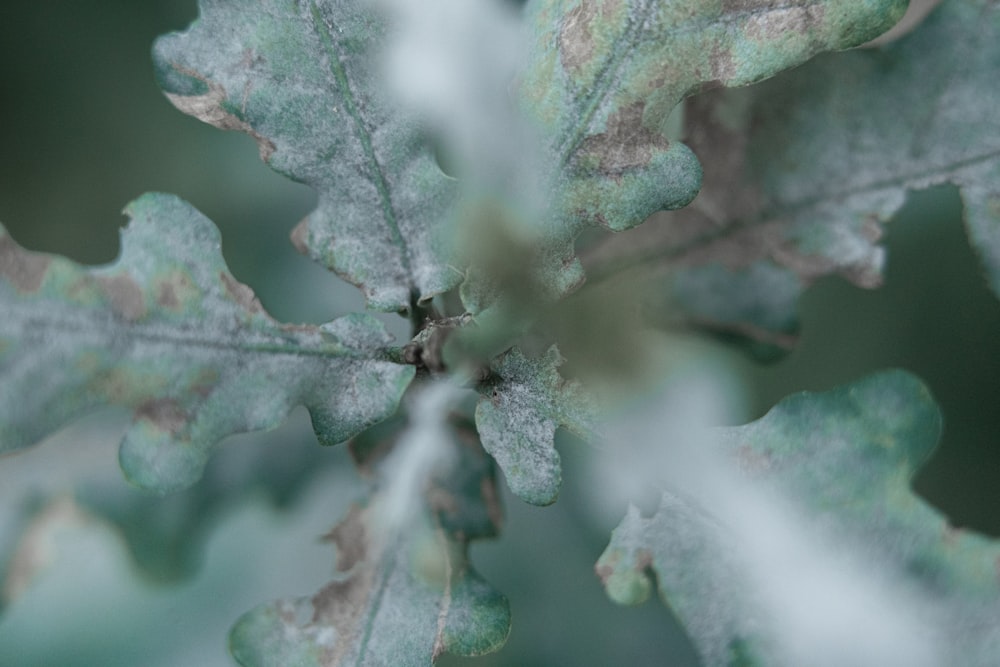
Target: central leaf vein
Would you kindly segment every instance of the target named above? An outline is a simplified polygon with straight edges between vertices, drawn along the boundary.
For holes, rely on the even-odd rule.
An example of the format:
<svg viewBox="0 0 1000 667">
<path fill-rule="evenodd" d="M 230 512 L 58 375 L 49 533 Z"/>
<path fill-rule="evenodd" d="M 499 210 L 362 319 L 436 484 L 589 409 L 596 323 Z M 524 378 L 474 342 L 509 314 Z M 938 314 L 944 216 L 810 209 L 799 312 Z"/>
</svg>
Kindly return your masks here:
<svg viewBox="0 0 1000 667">
<path fill-rule="evenodd" d="M 333 36 L 333 29 L 322 15 L 317 5 L 314 1 L 310 6 L 313 19 L 328 54 L 331 72 L 341 93 L 345 110 L 354 122 L 356 136 L 371 167 L 371 178 L 379 196 L 384 219 L 389 229 L 393 242 L 401 249 L 401 262 L 409 278 L 412 282 L 411 262 L 408 247 L 399 226 L 398 219 L 391 199 L 390 190 L 383 168 L 376 155 L 370 134 L 367 130 L 352 91 L 350 82 L 341 60 L 342 55 Z"/>
</svg>

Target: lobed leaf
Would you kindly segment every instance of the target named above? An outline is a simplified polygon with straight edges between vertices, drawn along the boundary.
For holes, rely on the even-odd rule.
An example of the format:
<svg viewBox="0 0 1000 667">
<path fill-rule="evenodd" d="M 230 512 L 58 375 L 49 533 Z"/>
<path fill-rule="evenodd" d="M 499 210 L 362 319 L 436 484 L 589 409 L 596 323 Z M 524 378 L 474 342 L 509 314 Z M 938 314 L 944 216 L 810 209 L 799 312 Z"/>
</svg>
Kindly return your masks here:
<svg viewBox="0 0 1000 667">
<path fill-rule="evenodd" d="M 115 264 L 88 269 L 65 259 L 24 251 L 7 235 L 0 237 L 0 299 L 5 315 L 0 325 L 0 450 L 8 451 L 29 445 L 88 410 L 101 405 L 120 405 L 134 410 L 135 421 L 124 437 L 119 458 L 126 477 L 140 486 L 164 492 L 188 486 L 199 478 L 212 446 L 229 434 L 276 427 L 296 404 L 306 405 L 322 443 L 338 443 L 392 414 L 415 371 L 389 361 L 385 349 L 392 339 L 376 319 L 363 315 L 348 316 L 319 327 L 278 324 L 263 309 L 251 290 L 231 277 L 221 256 L 219 230 L 191 206 L 172 196 L 149 193 L 125 209 L 132 220 L 122 234 L 122 252 Z"/>
<path fill-rule="evenodd" d="M 951 527 L 947 520 L 913 493 L 909 486 L 917 466 L 929 457 L 941 430 L 941 417 L 926 388 L 907 373 L 892 370 L 826 393 L 796 395 L 784 400 L 763 418 L 749 425 L 721 430 L 719 445 L 742 465 L 743 474 L 793 502 L 810 526 L 821 530 L 832 549 L 824 555 L 835 560 L 843 556 L 837 549 L 848 549 L 864 563 L 864 572 L 895 583 L 925 603 L 909 608 L 901 602 L 891 613 L 915 613 L 930 628 L 938 628 L 945 664 L 992 665 L 1000 648 L 1000 543 Z M 634 507 L 613 534 L 611 542 L 596 566 L 610 597 L 625 604 L 643 600 L 652 586 L 649 570 L 655 571 L 661 595 L 683 622 L 707 665 L 753 664 L 768 665 L 788 664 L 781 656 L 778 638 L 783 629 L 775 626 L 744 553 L 746 534 L 778 535 L 772 526 L 748 526 L 741 533 L 691 500 L 666 492 L 656 513 L 644 519 Z M 792 568 L 809 568 L 813 563 L 794 562 L 794 556 L 776 551 L 778 562 L 765 585 L 776 591 L 790 585 Z M 873 632 L 889 627 L 890 618 L 884 618 Z M 827 632 L 837 633 L 836 620 L 831 619 Z M 926 638 L 906 637 L 907 644 Z"/>
<path fill-rule="evenodd" d="M 189 488 L 165 497 L 154 497 L 123 484 L 112 484 L 102 480 L 77 477 L 73 496 L 77 504 L 86 511 L 108 521 L 120 531 L 137 565 L 148 575 L 159 582 L 180 580 L 194 575 L 203 563 L 207 536 L 214 534 L 211 529 L 230 508 L 237 507 L 251 499 L 266 498 L 277 508 L 290 513 L 302 507 L 300 500 L 306 490 L 340 461 L 333 451 L 317 446 L 309 425 L 295 421 L 294 426 L 289 422 L 279 431 L 241 440 L 230 447 L 224 447 L 207 462 L 202 478 Z M 343 482 L 339 485 L 348 490 L 349 485 Z"/>
<path fill-rule="evenodd" d="M 691 99 L 686 111 L 688 141 L 706 166 L 704 189 L 692 207 L 639 229 L 631 239 L 613 239 L 591 259 L 596 274 L 630 269 L 640 262 L 659 276 L 652 299 L 656 311 L 678 306 L 690 321 L 786 348 L 795 343 L 796 303 L 803 290 L 817 278 L 835 273 L 864 288 L 880 285 L 885 252 L 879 245 L 883 224 L 902 206 L 906 191 L 949 182 L 960 187 L 970 239 L 982 258 L 992 288 L 1000 294 L 1000 128 L 994 111 L 1000 106 L 1000 93 L 994 83 L 1000 39 L 1000 13 L 995 2 L 977 2 L 942 3 L 914 33 L 885 47 L 819 58 L 800 68 L 745 91 L 717 91 Z"/>
<path fill-rule="evenodd" d="M 317 190 L 318 206 L 296 229 L 292 237 L 298 249 L 363 289 L 371 308 L 389 311 L 409 311 L 413 297 L 422 302 L 457 285 L 462 275 L 452 267 L 446 221 L 456 193 L 455 182 L 440 171 L 431 148 L 422 140 L 416 121 L 405 116 L 381 88 L 373 70 L 373 52 L 386 29 L 370 3 L 347 0 L 260 0 L 238 3 L 215 0 L 201 0 L 199 19 L 184 32 L 161 37 L 153 48 L 158 81 L 172 103 L 182 111 L 214 126 L 246 132 L 257 140 L 262 159 L 274 169 Z"/>
<path fill-rule="evenodd" d="M 894 0 L 858 3 L 847 0 L 833 0 L 790 3 L 760 0 L 657 2 L 649 0 L 539 0 L 529 3 L 526 11 L 533 33 L 528 66 L 519 87 L 523 105 L 544 129 L 544 152 L 554 203 L 546 224 L 553 258 L 547 282 L 572 288 L 583 280 L 582 268 L 573 255 L 572 241 L 586 225 L 599 225 L 618 232 L 636 226 L 657 210 L 679 208 L 692 201 L 698 190 L 702 173 L 689 148 L 671 140 L 667 120 L 675 106 L 685 97 L 708 87 L 745 85 L 801 63 L 822 50 L 849 48 L 872 38 L 892 26 L 901 17 L 907 2 Z"/>
<path fill-rule="evenodd" d="M 127 545 L 134 567 L 127 568 L 130 575 L 141 574 L 145 583 L 196 585 L 213 566 L 205 560 L 207 543 L 219 522 L 252 504 L 262 511 L 283 511 L 282 520 L 296 521 L 309 511 L 303 500 L 321 484 L 330 488 L 324 495 L 327 503 L 340 499 L 346 504 L 361 486 L 345 462 L 346 450 L 318 447 L 305 411 L 296 410 L 287 422 L 274 431 L 242 436 L 221 449 L 208 461 L 202 478 L 189 488 L 160 498 L 129 485 L 122 477 L 114 455 L 117 444 L 108 434 L 117 430 L 104 418 L 77 421 L 35 448 L 5 459 L 0 470 L 0 615 L 23 607 L 22 598 L 49 576 L 54 555 L 68 547 L 60 541 L 52 545 L 53 532 L 80 522 L 99 528 L 118 543 Z M 113 418 L 110 423 L 125 424 L 121 419 Z"/>
<path fill-rule="evenodd" d="M 338 665 L 428 665 L 444 652 L 473 656 L 497 650 L 506 640 L 511 622 L 507 600 L 478 575 L 468 563 L 467 546 L 471 540 L 495 536 L 501 519 L 492 464 L 473 436 L 456 442 L 457 459 L 448 473 L 432 478 L 410 520 L 396 532 L 386 529 L 379 505 L 395 491 L 390 487 L 376 489 L 369 502 L 355 505 L 327 537 L 337 548 L 336 570 L 338 577 L 313 596 L 267 603 L 249 612 L 238 621 L 230 636 L 230 651 L 244 667 L 284 666 L 288 665 L 326 667 Z M 379 469 L 380 443 L 364 442 L 353 449 L 363 470 Z"/>
<path fill-rule="evenodd" d="M 555 448 L 554 438 L 556 429 L 563 426 L 580 435 L 589 435 L 593 429 L 594 405 L 579 383 L 563 379 L 557 371 L 563 359 L 554 345 L 539 359 L 530 359 L 515 347 L 496 359 L 491 366 L 492 377 L 480 387 L 481 397 L 475 410 L 475 421 L 484 448 L 499 464 L 512 491 L 528 503 L 545 506 L 555 501 L 561 484 L 560 457 Z"/>
</svg>

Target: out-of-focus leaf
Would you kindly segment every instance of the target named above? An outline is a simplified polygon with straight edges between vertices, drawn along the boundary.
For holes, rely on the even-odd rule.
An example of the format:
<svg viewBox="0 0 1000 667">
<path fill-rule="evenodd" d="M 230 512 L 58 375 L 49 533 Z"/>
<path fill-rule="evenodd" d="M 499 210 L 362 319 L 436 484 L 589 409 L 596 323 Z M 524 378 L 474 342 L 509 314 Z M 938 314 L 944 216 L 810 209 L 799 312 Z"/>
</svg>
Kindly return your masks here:
<svg viewBox="0 0 1000 667">
<path fill-rule="evenodd" d="M 473 656 L 497 650 L 505 641 L 511 624 L 507 600 L 476 573 L 468 562 L 467 547 L 470 540 L 496 536 L 501 518 L 492 463 L 471 433 L 454 444 L 458 456 L 448 472 L 433 477 L 411 517 L 398 531 L 386 530 L 379 505 L 395 490 L 390 486 L 376 490 L 369 502 L 355 505 L 328 536 L 337 548 L 336 571 L 339 576 L 314 596 L 268 603 L 249 612 L 238 621 L 230 636 L 231 653 L 246 667 L 369 665 L 373 667 L 428 665 L 444 652 Z M 363 470 L 377 471 L 384 446 L 368 441 L 355 450 Z"/>
<path fill-rule="evenodd" d="M 205 538 L 226 511 L 247 502 L 249 498 L 265 498 L 280 509 L 289 510 L 315 479 L 343 461 L 335 451 L 318 446 L 303 413 L 270 433 L 245 435 L 239 441 L 223 447 L 208 461 L 202 478 L 188 489 L 162 497 L 152 496 L 121 483 L 113 485 L 102 480 L 82 479 L 76 485 L 75 500 L 84 509 L 109 521 L 122 533 L 135 560 L 146 574 L 159 581 L 167 581 L 192 576 L 201 565 Z"/>
<path fill-rule="evenodd" d="M 1000 648 L 1000 543 L 950 527 L 944 517 L 914 494 L 909 485 L 918 465 L 927 460 L 940 434 L 941 416 L 926 388 L 911 375 L 893 370 L 826 393 L 795 395 L 783 401 L 762 419 L 748 425 L 720 430 L 720 444 L 752 481 L 794 503 L 794 510 L 836 545 L 829 557 L 836 561 L 838 548 L 849 552 L 883 583 L 889 582 L 928 604 L 914 610 L 929 627 L 938 629 L 946 664 L 984 666 L 994 664 Z M 703 510 L 697 502 L 667 493 L 655 515 L 644 519 L 634 507 L 615 531 L 596 568 L 611 598 L 626 604 L 644 600 L 652 586 L 649 570 L 655 571 L 661 594 L 686 626 L 706 665 L 754 664 L 784 665 L 775 650 L 780 628 L 767 624 L 770 616 L 759 584 L 743 556 L 745 544 L 732 526 Z M 776 534 L 771 526 L 747 526 L 741 535 L 757 530 L 764 536 Z M 778 570 L 767 585 L 779 591 L 784 573 Z M 790 567 L 809 568 L 813 563 L 796 563 Z M 901 604 L 893 613 L 911 611 Z"/>
<path fill-rule="evenodd" d="M 135 410 L 135 421 L 123 440 L 119 460 L 128 479 L 141 486 L 161 491 L 183 488 L 198 479 L 212 447 L 228 434 L 276 427 L 297 403 L 309 408 L 317 434 L 325 444 L 340 442 L 393 413 L 414 369 L 389 361 L 385 347 L 392 341 L 380 323 L 370 316 L 352 315 L 321 326 L 281 325 L 263 310 L 252 291 L 232 278 L 221 257 L 219 231 L 195 209 L 175 197 L 153 194 L 137 199 L 126 210 L 132 220 L 122 234 L 122 252 L 115 264 L 89 269 L 62 258 L 24 251 L 7 235 L 0 237 L 2 277 L 0 299 L 4 313 L 0 328 L 0 449 L 7 451 L 27 446 L 96 405 L 121 405 Z"/>
<path fill-rule="evenodd" d="M 545 283 L 572 289 L 584 279 L 581 267 L 573 252 L 573 240 L 587 224 L 618 231 L 637 226 L 655 211 L 685 206 L 697 194 L 701 176 L 698 163 L 687 147 L 669 138 L 668 116 L 683 98 L 707 87 L 745 85 L 801 63 L 821 51 L 848 48 L 872 38 L 891 27 L 904 13 L 906 1 L 894 0 L 858 3 L 850 0 L 780 3 L 764 0 L 658 2 L 649 0 L 536 0 L 525 9 L 533 34 L 527 68 L 518 88 L 524 106 L 543 128 L 545 169 L 552 180 L 550 196 L 554 202 L 544 226 L 550 245 Z"/>
<path fill-rule="evenodd" d="M 942 3 L 913 34 L 882 48 L 821 57 L 789 73 L 744 91 L 718 91 L 690 99 L 686 111 L 688 141 L 705 166 L 704 188 L 692 206 L 643 226 L 628 238 L 614 238 L 591 257 L 587 271 L 628 270 L 640 263 L 667 278 L 656 283 L 655 309 L 679 307 L 682 316 L 699 324 L 786 348 L 794 343 L 796 301 L 805 287 L 821 276 L 839 274 L 862 288 L 879 286 L 885 251 L 878 245 L 884 223 L 901 207 L 907 191 L 949 181 L 960 187 L 971 242 L 981 255 L 994 291 L 1000 293 L 1000 184 L 1000 92 L 994 81 L 1000 58 L 1000 11 L 994 1 Z"/>
<path fill-rule="evenodd" d="M 553 441 L 557 427 L 564 427 L 581 436 L 592 433 L 595 405 L 579 383 L 563 379 L 557 371 L 563 360 L 554 345 L 540 358 L 530 359 L 515 347 L 496 359 L 491 367 L 492 377 L 479 388 L 482 394 L 475 411 L 476 424 L 484 447 L 500 466 L 512 491 L 527 502 L 544 506 L 555 501 L 561 482 L 560 458 Z"/>
<path fill-rule="evenodd" d="M 87 514 L 107 521 L 119 530 L 143 576 L 159 582 L 172 582 L 194 576 L 201 566 L 207 537 L 226 512 L 247 502 L 265 498 L 284 511 L 292 507 L 317 476 L 325 474 L 338 462 L 344 463 L 344 452 L 318 446 L 305 410 L 293 412 L 291 418 L 274 431 L 242 435 L 224 446 L 207 462 L 203 476 L 189 488 L 161 498 L 130 486 L 123 479 L 114 456 L 121 428 L 112 428 L 101 418 L 77 421 L 37 446 L 7 458 L 0 467 L 0 581 L 5 581 L 0 607 L 8 603 L 30 583 L 31 575 L 45 568 L 45 557 L 32 547 L 31 536 L 57 510 L 70 501 Z M 347 498 L 353 495 L 350 476 L 340 483 Z M 20 565 L 11 558 L 22 553 Z"/>
<path fill-rule="evenodd" d="M 201 0 L 199 19 L 185 32 L 159 38 L 154 50 L 159 82 L 175 107 L 219 128 L 245 131 L 258 142 L 262 159 L 278 171 L 317 190 L 319 205 L 293 233 L 294 244 L 303 252 L 363 289 L 371 308 L 390 311 L 408 311 L 413 297 L 423 301 L 458 284 L 462 275 L 449 264 L 450 253 L 445 222 L 456 192 L 455 183 L 438 168 L 432 149 L 421 139 L 415 120 L 405 117 L 378 84 L 372 51 L 386 31 L 372 4 L 353 0 L 260 0 L 238 3 L 215 0 Z"/>
</svg>

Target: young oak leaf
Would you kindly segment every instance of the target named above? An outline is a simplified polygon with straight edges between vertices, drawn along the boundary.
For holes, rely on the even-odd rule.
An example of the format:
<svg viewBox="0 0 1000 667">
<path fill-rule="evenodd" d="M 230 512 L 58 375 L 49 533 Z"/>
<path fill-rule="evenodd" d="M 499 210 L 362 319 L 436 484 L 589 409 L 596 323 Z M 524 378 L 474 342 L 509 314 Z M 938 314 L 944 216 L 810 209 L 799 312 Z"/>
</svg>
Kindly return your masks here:
<svg viewBox="0 0 1000 667">
<path fill-rule="evenodd" d="M 502 470 L 512 491 L 525 501 L 537 505 L 547 505 L 555 501 L 561 484 L 560 458 L 553 441 L 557 427 L 563 427 L 584 438 L 592 433 L 595 412 L 593 402 L 579 383 L 566 380 L 559 375 L 558 368 L 564 360 L 553 345 L 541 358 L 530 359 L 515 347 L 496 359 L 491 366 L 492 376 L 480 386 L 481 397 L 475 410 L 475 421 L 484 448 L 495 459 Z"/>
<path fill-rule="evenodd" d="M 327 537 L 337 548 L 336 569 L 338 577 L 312 597 L 276 601 L 251 610 L 238 621 L 230 634 L 230 651 L 243 667 L 332 667 L 340 665 L 394 666 L 429 665 L 445 652 L 473 657 L 497 650 L 505 642 L 511 626 L 508 601 L 476 573 L 468 562 L 467 547 L 469 541 L 496 536 L 501 519 L 492 461 L 481 448 L 471 429 L 462 429 L 454 446 L 456 457 L 446 472 L 434 475 L 420 491 L 405 520 L 392 529 L 386 527 L 385 505 L 396 491 L 391 479 L 364 504 L 356 504 Z M 383 434 L 367 433 L 351 446 L 362 472 L 376 472 L 385 467 Z M 387 424 L 375 430 L 390 431 L 394 425 Z"/>
<path fill-rule="evenodd" d="M 788 659 L 788 649 L 809 630 L 814 640 L 827 643 L 858 623 L 847 603 L 852 595 L 866 602 L 879 601 L 872 591 L 889 591 L 887 616 L 861 622 L 870 627 L 835 646 L 822 664 L 958 664 L 983 667 L 994 663 L 1000 647 L 1000 542 L 956 529 L 909 488 L 917 467 L 929 457 L 941 430 L 941 415 L 924 385 L 903 371 L 889 371 L 826 393 L 796 395 L 785 399 L 760 420 L 742 427 L 720 429 L 718 445 L 739 463 L 741 477 L 788 500 L 809 527 L 797 526 L 796 537 L 817 529 L 826 546 L 803 551 L 783 540 L 781 527 L 763 521 L 742 527 L 731 519 L 750 516 L 741 511 L 722 519 L 700 502 L 666 492 L 655 515 L 644 519 L 634 507 L 615 531 L 596 568 L 611 598 L 626 605 L 644 600 L 652 586 L 650 570 L 655 572 L 661 595 L 685 625 L 706 665 L 752 664 L 759 665 L 803 664 Z M 862 566 L 847 579 L 836 579 L 847 552 L 854 553 Z M 900 627 L 931 629 L 922 634 L 898 631 Z M 878 651 L 887 651 L 890 657 L 872 662 Z M 855 611 L 880 613 L 876 604 Z M 733 501 L 743 507 L 754 502 L 745 497 Z M 904 616 L 916 626 L 895 625 Z M 793 603 L 782 611 L 773 602 Z M 829 561 L 825 570 L 816 566 L 823 559 Z M 813 660 L 821 655 L 813 643 Z"/>
<path fill-rule="evenodd" d="M 527 20 L 534 29 L 526 70 L 517 87 L 524 109 L 541 124 L 546 141 L 543 151 L 552 190 L 553 206 L 544 225 L 554 259 L 547 271 L 549 283 L 573 287 L 583 280 L 583 270 L 573 254 L 573 240 L 585 226 L 598 224 L 616 232 L 634 227 L 658 210 L 679 208 L 690 202 L 698 191 L 701 175 L 699 164 L 687 147 L 669 140 L 667 118 L 683 98 L 707 87 L 746 85 L 801 63 L 824 50 L 843 49 L 863 43 L 891 27 L 903 15 L 906 0 L 884 0 L 860 3 L 852 0 L 817 0 L 792 3 L 756 0 L 658 2 L 654 0 L 537 0 L 526 7 Z"/>
<path fill-rule="evenodd" d="M 211 528 L 238 506 L 264 499 L 283 512 L 302 511 L 302 495 L 322 477 L 335 483 L 337 492 L 345 501 L 357 492 L 351 472 L 341 465 L 343 475 L 333 478 L 333 469 L 343 462 L 343 453 L 318 446 L 306 415 L 296 413 L 277 430 L 244 435 L 229 446 L 222 447 L 207 461 L 202 477 L 189 488 L 160 497 L 126 484 L 116 463 L 117 442 L 110 438 L 107 420 L 100 418 L 73 423 L 36 448 L 5 459 L 0 468 L 0 612 L 22 592 L 30 588 L 34 579 L 49 566 L 48 550 L 38 550 L 39 535 L 45 536 L 52 519 L 64 518 L 63 508 L 71 508 L 116 530 L 141 574 L 161 584 L 182 582 L 201 572 Z"/>
<path fill-rule="evenodd" d="M 691 99 L 686 110 L 688 142 L 706 165 L 704 188 L 692 206 L 634 231 L 630 238 L 613 238 L 584 263 L 596 274 L 643 270 L 656 274 L 652 309 L 682 313 L 687 319 L 714 329 L 733 332 L 786 349 L 795 343 L 796 303 L 803 290 L 819 277 L 837 273 L 860 287 L 876 287 L 881 283 L 885 251 L 879 245 L 883 224 L 901 207 L 907 191 L 945 182 L 959 186 L 971 243 L 981 256 L 993 291 L 1000 292 L 1000 125 L 994 112 L 1000 105 L 1000 92 L 994 84 L 1000 32 L 1000 11 L 995 2 L 980 1 L 942 4 L 912 33 L 882 48 L 818 58 L 798 69 L 744 91 L 717 91 Z"/>
<path fill-rule="evenodd" d="M 122 231 L 122 251 L 116 263 L 89 269 L 62 258 L 24 251 L 7 235 L 0 236 L 0 300 L 5 314 L 0 327 L 0 449 L 8 451 L 29 445 L 93 407 L 114 404 L 132 409 L 136 416 L 121 445 L 120 462 L 126 476 L 137 485 L 162 492 L 186 487 L 198 479 L 214 444 L 229 434 L 276 427 L 296 404 L 308 407 L 318 436 L 326 444 L 341 442 L 393 413 L 414 369 L 389 361 L 385 349 L 392 340 L 378 321 L 369 316 L 351 315 L 321 326 L 282 325 L 269 317 L 248 287 L 237 282 L 227 270 L 221 254 L 218 229 L 190 205 L 171 195 L 147 194 L 126 207 L 132 222 Z"/>
<path fill-rule="evenodd" d="M 371 3 L 349 0 L 259 0 L 237 3 L 214 0 L 201 0 L 199 19 L 184 32 L 160 37 L 154 48 L 157 77 L 169 100 L 182 111 L 222 129 L 236 129 L 250 134 L 258 143 L 262 159 L 274 169 L 317 190 L 318 206 L 296 229 L 292 237 L 297 248 L 363 290 L 371 308 L 388 311 L 408 311 L 413 296 L 422 301 L 457 285 L 462 275 L 449 265 L 450 245 L 444 225 L 456 192 L 455 183 L 438 168 L 432 149 L 422 140 L 416 120 L 406 117 L 378 85 L 372 52 L 386 30 Z"/>
</svg>

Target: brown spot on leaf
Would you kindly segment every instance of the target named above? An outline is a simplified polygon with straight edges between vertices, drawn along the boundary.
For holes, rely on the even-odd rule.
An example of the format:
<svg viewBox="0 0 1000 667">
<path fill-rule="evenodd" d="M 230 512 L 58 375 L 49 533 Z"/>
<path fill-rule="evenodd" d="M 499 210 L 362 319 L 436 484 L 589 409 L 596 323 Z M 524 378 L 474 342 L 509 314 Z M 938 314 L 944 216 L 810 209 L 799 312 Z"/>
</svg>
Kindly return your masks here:
<svg viewBox="0 0 1000 667">
<path fill-rule="evenodd" d="M 200 371 L 191 386 L 191 391 L 195 394 L 203 398 L 207 397 L 215 388 L 219 380 L 219 376 L 217 371 L 211 368 L 207 368 Z"/>
<path fill-rule="evenodd" d="M 309 255 L 309 247 L 307 242 L 308 238 L 308 216 L 298 223 L 293 229 L 290 235 L 290 239 L 293 245 L 298 252 L 304 255 Z"/>
<path fill-rule="evenodd" d="M 761 207 L 761 194 L 748 177 L 746 122 L 740 99 L 724 88 L 687 99 L 684 108 L 685 142 L 695 153 L 704 166 L 702 190 L 690 206 L 680 210 L 656 214 L 656 219 L 626 232 L 609 236 L 581 257 L 588 274 L 593 275 L 596 265 L 634 266 L 641 257 L 672 267 L 718 261 L 731 268 L 746 266 L 760 258 L 764 248 L 757 232 L 747 222 L 754 219 Z M 730 242 L 726 240 L 735 236 L 740 238 Z"/>
<path fill-rule="evenodd" d="M 595 573 L 599 578 L 601 580 L 602 584 L 606 586 L 609 579 L 614 573 L 613 567 L 607 564 L 599 564 L 595 566 Z"/>
<path fill-rule="evenodd" d="M 769 453 L 765 452 L 757 452 L 750 444 L 742 444 L 736 450 L 735 457 L 738 468 L 743 472 L 749 475 L 758 475 L 762 473 L 766 473 L 773 465 L 772 459 Z"/>
<path fill-rule="evenodd" d="M 230 297 L 239 304 L 246 310 L 252 314 L 261 313 L 263 309 L 259 301 L 250 287 L 239 282 L 231 275 L 225 271 L 221 271 L 219 275 Z"/>
<path fill-rule="evenodd" d="M 23 531 L 11 546 L 12 550 L 6 569 L 6 576 L 0 580 L 2 587 L 0 594 L 0 600 L 3 604 L 12 603 L 29 589 L 39 575 L 49 567 L 57 556 L 57 551 L 54 537 L 68 527 L 87 526 L 93 520 L 73 499 L 72 495 L 61 495 L 52 500 L 31 517 Z"/>
<path fill-rule="evenodd" d="M 433 486 L 425 493 L 425 498 L 428 508 L 434 513 L 442 516 L 443 520 L 449 519 L 453 519 L 458 516 L 462 508 L 460 499 L 446 489 L 437 486 Z M 460 540 L 462 533 L 460 529 L 455 534 Z"/>
<path fill-rule="evenodd" d="M 868 241 L 873 244 L 877 243 L 883 238 L 883 229 L 877 216 L 871 215 L 865 219 L 861 229 L 861 235 Z"/>
<path fill-rule="evenodd" d="M 187 96 L 166 93 L 167 99 L 179 110 L 219 129 L 240 131 L 249 135 L 256 141 L 261 159 L 267 162 L 276 149 L 275 144 L 255 130 L 252 126 L 225 109 L 223 105 L 227 98 L 227 93 L 224 87 L 217 83 L 209 80 L 198 72 L 174 65 L 175 70 L 183 74 L 199 80 L 208 85 L 209 91 L 203 95 Z M 243 91 L 244 100 L 249 91 Z"/>
<path fill-rule="evenodd" d="M 135 411 L 136 418 L 150 422 L 158 429 L 172 434 L 176 434 L 187 425 L 189 417 L 187 413 L 175 399 L 154 399 L 141 404 Z"/>
<path fill-rule="evenodd" d="M 156 300 L 158 305 L 170 309 L 177 309 L 180 303 L 173 285 L 168 282 L 160 282 L 157 288 Z"/>
<path fill-rule="evenodd" d="M 365 615 L 365 609 L 371 596 L 374 579 L 374 569 L 366 568 L 346 579 L 331 582 L 322 588 L 311 600 L 313 612 L 309 625 L 336 628 L 336 641 L 324 651 L 321 662 L 325 665 L 340 665 L 351 646 L 357 643 L 360 622 Z"/>
<path fill-rule="evenodd" d="M 573 73 L 592 58 L 594 49 L 594 42 L 591 30 L 591 23 L 596 15 L 598 2 L 584 1 L 568 13 L 563 22 L 558 38 L 558 45 L 561 61 L 564 68 Z"/>
<path fill-rule="evenodd" d="M 635 569 L 638 572 L 644 572 L 652 566 L 653 562 L 653 556 L 651 551 L 647 549 L 641 549 L 636 552 Z"/>
<path fill-rule="evenodd" d="M 643 126 L 643 113 L 645 106 L 643 102 L 637 102 L 622 108 L 608 117 L 605 132 L 587 137 L 578 148 L 577 161 L 583 164 L 597 163 L 597 171 L 602 174 L 615 175 L 648 165 L 652 159 L 654 150 L 664 150 L 669 147 L 669 141 L 660 134 Z"/>
<path fill-rule="evenodd" d="M 157 304 L 162 307 L 171 310 L 178 311 L 199 292 L 190 277 L 182 271 L 177 271 L 166 275 L 157 280 L 155 284 L 155 296 Z"/>
<path fill-rule="evenodd" d="M 132 277 L 125 274 L 115 276 L 98 278 L 101 289 L 110 302 L 114 312 L 126 320 L 135 321 L 144 315 L 146 311 L 145 298 L 141 287 Z"/>
<path fill-rule="evenodd" d="M 760 14 L 789 6 L 787 0 L 724 0 L 721 4 L 721 14 L 738 14 L 751 15 Z"/>
<path fill-rule="evenodd" d="M 950 547 L 954 547 L 959 543 L 960 539 L 965 533 L 964 529 L 946 523 L 943 528 L 943 537 L 944 543 Z"/>
<path fill-rule="evenodd" d="M 353 505 L 345 518 L 326 535 L 324 539 L 333 543 L 337 548 L 336 568 L 337 572 L 347 572 L 365 560 L 369 547 L 368 535 L 364 521 L 365 510 L 357 505 Z"/>
<path fill-rule="evenodd" d="M 329 583 L 312 598 L 313 613 L 312 624 L 336 628 L 338 638 L 331 651 L 327 651 L 323 658 L 323 664 L 338 665 L 353 642 L 371 595 L 380 554 L 373 550 L 365 525 L 369 518 L 370 509 L 353 504 L 346 517 L 325 537 L 336 544 L 337 552 L 336 570 L 341 573 L 351 572 L 346 578 Z"/>
<path fill-rule="evenodd" d="M 480 482 L 480 493 L 491 522 L 499 532 L 503 523 L 503 510 L 497 489 L 495 477 L 483 477 Z"/>
<path fill-rule="evenodd" d="M 746 22 L 745 34 L 748 38 L 759 41 L 774 41 L 786 37 L 789 33 L 806 34 L 822 22 L 824 15 L 824 8 L 817 4 L 801 6 L 789 6 L 784 2 L 746 2 L 745 5 L 760 5 L 753 8 L 753 12 Z"/>
<path fill-rule="evenodd" d="M 21 292 L 35 292 L 40 288 L 52 258 L 44 254 L 32 253 L 23 249 L 7 234 L 1 234 L 0 239 L 0 275 Z"/>
<path fill-rule="evenodd" d="M 712 80 L 701 83 L 701 90 L 705 91 L 724 86 L 726 82 L 734 78 L 737 72 L 736 64 L 733 58 L 732 49 L 716 45 L 712 50 L 711 62 Z"/>
<path fill-rule="evenodd" d="M 726 322 L 700 317 L 691 317 L 684 320 L 691 326 L 720 334 L 733 335 L 773 346 L 780 349 L 791 351 L 798 343 L 798 336 L 794 334 L 789 334 L 778 331 L 774 331 L 745 322 Z"/>
</svg>

